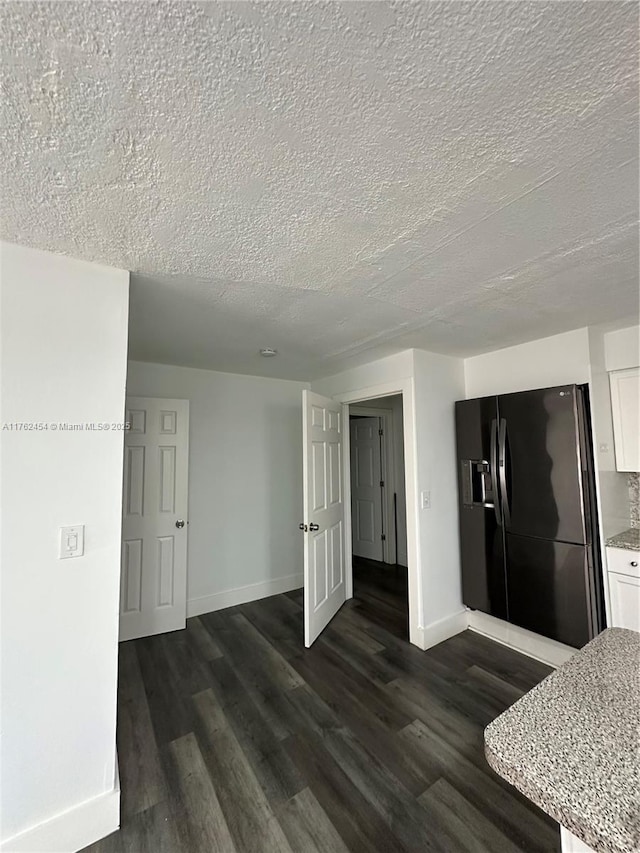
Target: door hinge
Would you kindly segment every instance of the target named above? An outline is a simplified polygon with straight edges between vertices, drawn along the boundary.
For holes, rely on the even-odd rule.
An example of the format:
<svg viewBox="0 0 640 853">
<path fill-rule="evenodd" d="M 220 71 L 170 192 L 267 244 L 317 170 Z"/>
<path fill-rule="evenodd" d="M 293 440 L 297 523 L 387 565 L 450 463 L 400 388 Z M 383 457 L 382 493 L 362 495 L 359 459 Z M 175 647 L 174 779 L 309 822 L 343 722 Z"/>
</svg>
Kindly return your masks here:
<svg viewBox="0 0 640 853">
<path fill-rule="evenodd" d="M 380 486 L 381 488 L 384 487 L 385 483 L 384 480 L 381 480 L 380 482 Z"/>
<path fill-rule="evenodd" d="M 384 541 L 386 541 L 386 535 L 384 534 L 381 535 L 381 540 Z"/>
<path fill-rule="evenodd" d="M 383 430 L 384 429 L 379 429 L 378 433 L 380 437 L 384 435 Z"/>
</svg>

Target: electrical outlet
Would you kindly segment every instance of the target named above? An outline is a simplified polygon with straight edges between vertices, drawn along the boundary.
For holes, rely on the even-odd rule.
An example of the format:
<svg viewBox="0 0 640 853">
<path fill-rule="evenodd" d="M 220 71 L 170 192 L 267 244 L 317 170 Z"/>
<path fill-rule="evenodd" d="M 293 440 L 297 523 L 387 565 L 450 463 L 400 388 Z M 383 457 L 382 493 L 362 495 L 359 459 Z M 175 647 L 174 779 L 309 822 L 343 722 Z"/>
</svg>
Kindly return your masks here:
<svg viewBox="0 0 640 853">
<path fill-rule="evenodd" d="M 84 525 L 60 527 L 59 559 L 63 559 L 82 556 L 84 553 Z"/>
<path fill-rule="evenodd" d="M 421 491 L 421 509 L 431 509 L 431 500 L 430 491 Z"/>
</svg>

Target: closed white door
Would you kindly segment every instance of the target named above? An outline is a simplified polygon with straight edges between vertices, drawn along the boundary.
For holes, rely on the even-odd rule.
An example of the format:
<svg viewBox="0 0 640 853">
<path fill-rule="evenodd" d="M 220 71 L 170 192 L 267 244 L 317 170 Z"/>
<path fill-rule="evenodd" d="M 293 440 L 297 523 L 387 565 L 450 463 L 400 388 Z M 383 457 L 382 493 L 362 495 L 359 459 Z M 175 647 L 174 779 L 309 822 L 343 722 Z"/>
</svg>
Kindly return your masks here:
<svg viewBox="0 0 640 853">
<path fill-rule="evenodd" d="M 125 435 L 122 566 L 121 573 L 120 640 L 126 640 L 185 628 L 186 619 L 189 401 L 184 400 L 132 397 L 127 399 L 126 420 L 130 426 Z"/>
<path fill-rule="evenodd" d="M 350 419 L 351 512 L 352 518 L 352 551 L 354 555 L 380 561 L 384 560 L 383 543 L 382 490 L 382 472 L 380 426 L 380 419 L 376 417 L 358 417 Z"/>
<path fill-rule="evenodd" d="M 332 400 L 305 390 L 303 394 L 303 472 L 304 520 L 301 526 L 305 536 L 304 559 L 304 586 L 305 646 L 310 647 L 346 599 L 344 528 L 345 524 L 343 455 L 344 447 L 344 407 Z"/>
</svg>

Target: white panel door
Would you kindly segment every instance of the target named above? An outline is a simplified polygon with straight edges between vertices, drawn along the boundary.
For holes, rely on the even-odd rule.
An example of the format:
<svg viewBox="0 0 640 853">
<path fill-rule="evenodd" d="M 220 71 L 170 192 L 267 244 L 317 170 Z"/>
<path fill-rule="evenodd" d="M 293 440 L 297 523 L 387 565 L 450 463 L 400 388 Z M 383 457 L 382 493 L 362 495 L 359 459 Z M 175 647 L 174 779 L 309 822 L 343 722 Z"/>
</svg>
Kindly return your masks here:
<svg viewBox="0 0 640 853">
<path fill-rule="evenodd" d="M 384 559 L 383 547 L 382 494 L 381 488 L 382 472 L 380 429 L 380 419 L 376 417 L 350 418 L 350 454 L 352 533 L 352 551 L 354 555 L 380 561 Z"/>
<path fill-rule="evenodd" d="M 122 562 L 121 569 L 120 636 L 121 641 L 185 628 L 186 621 L 189 401 L 138 397 L 127 398 L 126 419 L 130 426 L 125 435 Z"/>
<path fill-rule="evenodd" d="M 342 404 L 305 390 L 303 394 L 303 469 L 304 521 L 302 525 L 305 537 L 304 568 L 305 646 L 310 646 L 346 600 L 344 529 L 345 525 L 343 453 L 344 416 Z"/>
</svg>

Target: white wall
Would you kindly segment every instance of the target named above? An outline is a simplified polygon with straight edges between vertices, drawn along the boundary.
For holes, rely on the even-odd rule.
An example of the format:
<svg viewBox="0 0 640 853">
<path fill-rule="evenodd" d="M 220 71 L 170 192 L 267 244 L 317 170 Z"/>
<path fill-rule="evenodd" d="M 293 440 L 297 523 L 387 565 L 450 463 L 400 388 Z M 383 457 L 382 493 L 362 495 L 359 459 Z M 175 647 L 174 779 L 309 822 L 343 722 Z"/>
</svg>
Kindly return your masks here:
<svg viewBox="0 0 640 853">
<path fill-rule="evenodd" d="M 608 335 L 597 327 L 589 327 L 590 380 L 590 390 L 598 489 L 598 498 L 603 540 L 628 528 L 631 524 L 629 491 L 627 474 L 616 471 L 615 453 L 609 376 L 606 364 L 606 344 Z"/>
<path fill-rule="evenodd" d="M 297 526 L 302 519 L 302 393 L 305 383 L 130 361 L 126 392 L 133 396 L 181 398 L 190 400 L 190 436 L 188 562 L 188 615 L 193 615 L 302 586 L 303 542 Z"/>
<path fill-rule="evenodd" d="M 334 396 L 387 384 L 398 385 L 398 382 L 413 377 L 413 359 L 412 350 L 405 350 L 397 354 L 356 367 L 331 376 L 316 380 L 311 384 L 312 390 L 326 396 Z M 366 399 L 366 395 L 359 399 Z"/>
<path fill-rule="evenodd" d="M 414 349 L 414 370 L 418 492 L 429 490 L 431 497 L 431 510 L 418 509 L 420 546 L 423 586 L 423 622 L 425 630 L 462 611 L 458 518 L 457 465 L 454 402 L 465 397 L 464 366 L 462 360 Z"/>
<path fill-rule="evenodd" d="M 471 398 L 576 383 L 585 383 L 589 381 L 589 343 L 588 330 L 585 328 L 468 358 L 464 362 L 466 397 Z"/>
<path fill-rule="evenodd" d="M 78 849 L 118 827 L 119 795 L 114 786 L 123 441 L 123 431 L 55 431 L 51 428 L 39 431 L 2 431 L 2 641 L 2 850 Z M 2 422 L 121 423 L 123 419 L 127 344 L 128 272 L 2 243 L 0 256 L 2 311 Z M 59 526 L 85 524 L 85 556 L 58 561 Z M 39 830 L 34 828 L 65 812 L 69 813 Z"/>
<path fill-rule="evenodd" d="M 604 334 L 605 360 L 606 369 L 610 371 L 640 366 L 640 326 L 636 325 Z"/>
</svg>

